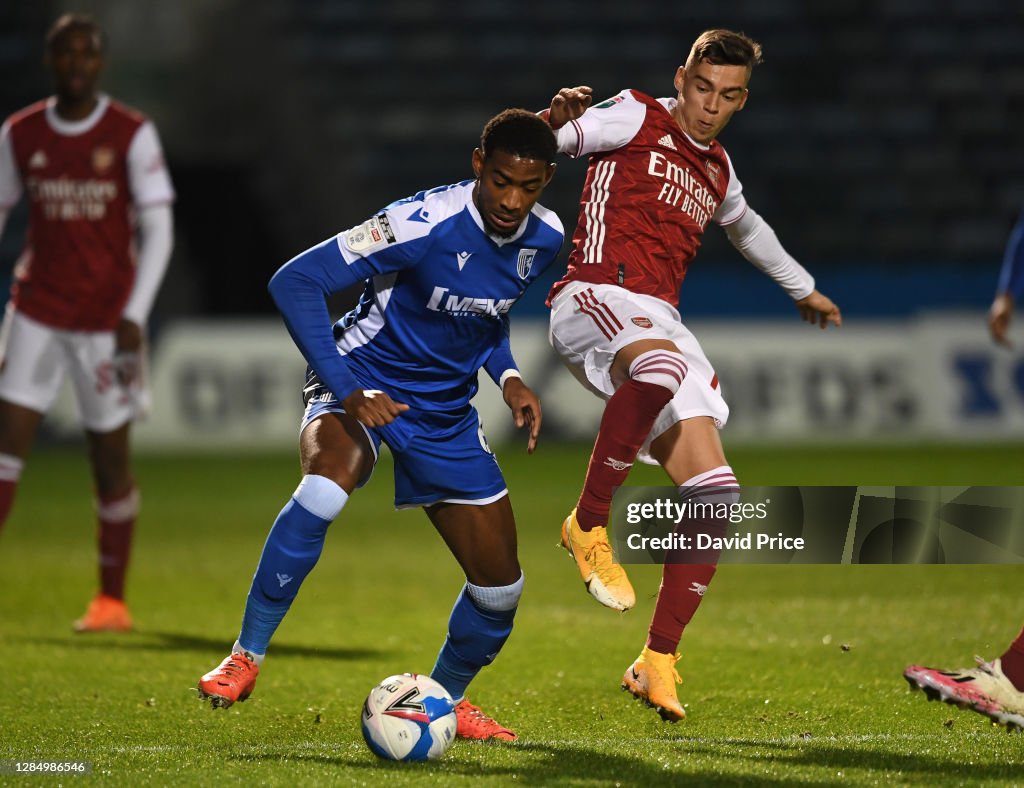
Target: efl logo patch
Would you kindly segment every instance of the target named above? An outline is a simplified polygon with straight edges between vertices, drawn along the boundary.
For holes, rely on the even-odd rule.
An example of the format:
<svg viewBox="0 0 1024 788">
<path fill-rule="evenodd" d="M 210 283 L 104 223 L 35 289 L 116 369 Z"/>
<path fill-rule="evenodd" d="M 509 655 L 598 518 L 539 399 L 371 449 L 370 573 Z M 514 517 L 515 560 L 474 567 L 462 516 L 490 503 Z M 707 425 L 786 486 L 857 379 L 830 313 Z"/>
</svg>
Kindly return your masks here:
<svg viewBox="0 0 1024 788">
<path fill-rule="evenodd" d="M 351 251 L 363 254 L 371 252 L 388 244 L 394 243 L 396 239 L 387 216 L 381 213 L 349 231 L 346 237 L 346 244 Z"/>
<path fill-rule="evenodd" d="M 652 321 L 648 318 L 644 316 L 637 317 L 632 317 L 631 321 L 637 326 L 644 329 L 649 329 L 653 327 Z"/>
<path fill-rule="evenodd" d="M 522 249 L 519 253 L 517 263 L 517 270 L 521 279 L 526 279 L 532 268 L 534 259 L 538 250 L 536 249 Z"/>
<path fill-rule="evenodd" d="M 620 102 L 624 101 L 624 97 L 617 95 L 598 104 L 594 106 L 594 109 L 603 109 L 611 107 Z"/>
<path fill-rule="evenodd" d="M 95 172 L 101 175 L 107 172 L 114 165 L 116 154 L 112 148 L 106 147 L 101 147 L 93 150 L 92 155 L 92 165 Z"/>
</svg>

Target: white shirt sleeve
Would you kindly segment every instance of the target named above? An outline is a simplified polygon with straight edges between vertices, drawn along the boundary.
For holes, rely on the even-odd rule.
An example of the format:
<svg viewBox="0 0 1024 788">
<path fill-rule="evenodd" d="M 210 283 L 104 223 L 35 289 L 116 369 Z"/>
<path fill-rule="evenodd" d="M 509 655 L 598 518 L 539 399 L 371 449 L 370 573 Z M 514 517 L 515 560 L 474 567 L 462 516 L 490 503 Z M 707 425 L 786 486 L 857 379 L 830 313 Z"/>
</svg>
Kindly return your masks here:
<svg viewBox="0 0 1024 788">
<path fill-rule="evenodd" d="M 734 223 L 742 217 L 747 208 L 747 204 L 742 191 L 743 187 L 733 167 L 730 157 L 726 154 L 729 171 L 729 178 L 726 195 L 723 201 L 719 206 L 712 218 L 719 225 L 724 226 Z"/>
<path fill-rule="evenodd" d="M 726 225 L 724 229 L 730 241 L 746 259 L 772 278 L 796 301 L 811 295 L 815 288 L 814 278 L 783 248 L 774 231 L 753 209 L 747 206 L 742 215 L 734 222 Z"/>
<path fill-rule="evenodd" d="M 122 314 L 124 318 L 140 325 L 145 325 L 168 264 L 173 244 L 173 219 L 171 207 L 166 202 L 139 208 L 137 217 L 138 227 L 138 247 L 136 275 L 134 285 Z"/>
<path fill-rule="evenodd" d="M 14 206 L 20 198 L 23 190 L 23 184 L 15 161 L 12 143 L 10 137 L 10 125 L 7 121 L 0 129 L 0 210 L 8 210 Z"/>
<path fill-rule="evenodd" d="M 634 138 L 640 129 L 646 116 L 647 107 L 633 96 L 628 89 L 587 109 L 581 117 L 558 129 L 556 136 L 559 151 L 573 158 L 577 158 L 601 151 L 613 150 L 624 146 Z"/>
<path fill-rule="evenodd" d="M 149 120 L 140 126 L 130 144 L 127 156 L 128 173 L 133 202 L 138 209 L 173 202 L 175 198 L 175 193 L 165 164 L 162 150 L 155 126 Z"/>
</svg>

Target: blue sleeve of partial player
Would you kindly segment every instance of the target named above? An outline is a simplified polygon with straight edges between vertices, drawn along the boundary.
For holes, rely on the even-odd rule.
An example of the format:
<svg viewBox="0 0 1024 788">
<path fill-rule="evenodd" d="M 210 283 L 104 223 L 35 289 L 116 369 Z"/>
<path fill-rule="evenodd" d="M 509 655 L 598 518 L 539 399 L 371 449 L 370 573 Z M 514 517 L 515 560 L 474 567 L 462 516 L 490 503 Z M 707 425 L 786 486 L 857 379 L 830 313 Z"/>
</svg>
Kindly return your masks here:
<svg viewBox="0 0 1024 788">
<path fill-rule="evenodd" d="M 293 258 L 275 273 L 268 284 L 268 289 L 283 318 L 289 333 L 309 364 L 321 380 L 340 401 L 362 386 L 352 374 L 338 351 L 333 335 L 331 318 L 326 303 L 327 296 L 363 281 L 345 261 L 339 249 L 337 239 L 331 238 Z"/>
<path fill-rule="evenodd" d="M 1006 249 L 997 287 L 997 293 L 1009 293 L 1016 299 L 1020 299 L 1024 294 L 1024 214 L 1022 214 L 1011 233 Z"/>
<path fill-rule="evenodd" d="M 491 379 L 500 387 L 500 379 L 503 373 L 510 369 L 519 370 L 513 356 L 510 345 L 510 322 L 507 315 L 501 315 L 504 330 L 501 341 L 492 351 L 486 360 L 483 367 Z"/>
</svg>

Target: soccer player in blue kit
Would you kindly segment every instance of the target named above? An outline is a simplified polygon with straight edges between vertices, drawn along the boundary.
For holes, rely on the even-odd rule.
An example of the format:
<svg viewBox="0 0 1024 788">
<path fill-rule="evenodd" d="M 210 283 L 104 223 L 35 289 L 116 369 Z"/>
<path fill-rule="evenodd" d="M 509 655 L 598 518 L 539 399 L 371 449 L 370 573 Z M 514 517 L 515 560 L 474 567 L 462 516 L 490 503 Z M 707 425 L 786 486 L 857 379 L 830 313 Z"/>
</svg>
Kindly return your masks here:
<svg viewBox="0 0 1024 788">
<path fill-rule="evenodd" d="M 482 367 L 500 387 L 518 427 L 529 427 L 528 451 L 533 452 L 541 424 L 540 401 L 521 379 L 510 350 L 508 311 L 523 292 L 556 258 L 564 237 L 558 216 L 536 203 L 555 170 L 556 142 L 549 125 L 530 111 L 511 109 L 489 120 L 471 160 L 476 179 L 429 190 L 393 204 L 363 223 L 296 256 L 276 273 L 268 286 L 291 335 L 311 367 L 303 394 L 306 407 L 300 430 L 301 482 L 271 528 L 247 598 L 241 631 L 229 657 L 199 681 L 199 694 L 221 708 L 250 696 L 272 636 L 321 553 L 327 529 L 355 489 L 368 482 L 383 441 L 394 455 L 395 507 L 422 507 L 464 571 L 467 580 L 452 609 L 446 638 L 431 673 L 455 698 L 460 738 L 514 740 L 516 735 L 467 701 L 464 690 L 482 667 L 491 663 L 510 634 L 524 579 L 518 561 L 515 523 L 504 480 L 470 400 L 477 391 L 477 373 Z M 363 281 L 366 285 L 357 307 L 331 327 L 325 297 Z"/>
</svg>

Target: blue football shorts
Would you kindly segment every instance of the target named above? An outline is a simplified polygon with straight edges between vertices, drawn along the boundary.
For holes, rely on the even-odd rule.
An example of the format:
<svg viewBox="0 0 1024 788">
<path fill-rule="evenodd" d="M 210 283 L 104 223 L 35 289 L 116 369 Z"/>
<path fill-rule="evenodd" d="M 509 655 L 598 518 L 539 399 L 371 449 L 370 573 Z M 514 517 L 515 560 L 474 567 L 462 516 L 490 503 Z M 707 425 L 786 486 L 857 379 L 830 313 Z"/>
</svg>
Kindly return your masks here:
<svg viewBox="0 0 1024 788">
<path fill-rule="evenodd" d="M 507 495 L 507 486 L 495 457 L 488 445 L 476 410 L 470 405 L 455 411 L 428 411 L 412 408 L 400 415 L 393 424 L 382 428 L 371 428 L 361 425 L 371 444 L 376 465 L 381 443 L 388 445 L 394 460 L 395 507 L 399 509 L 424 506 L 443 502 L 484 506 Z M 303 399 L 306 406 L 299 433 L 310 423 L 326 413 L 345 413 L 344 407 L 310 369 L 303 391 Z"/>
</svg>

